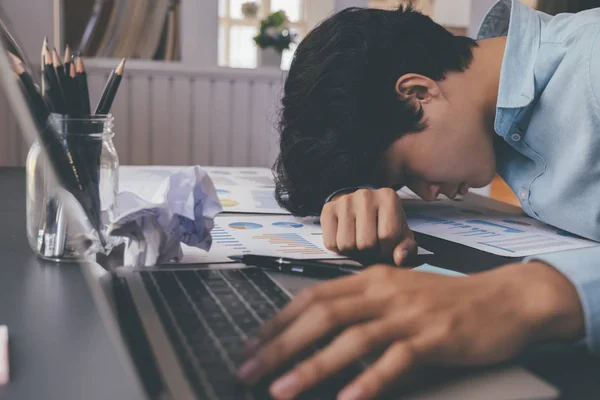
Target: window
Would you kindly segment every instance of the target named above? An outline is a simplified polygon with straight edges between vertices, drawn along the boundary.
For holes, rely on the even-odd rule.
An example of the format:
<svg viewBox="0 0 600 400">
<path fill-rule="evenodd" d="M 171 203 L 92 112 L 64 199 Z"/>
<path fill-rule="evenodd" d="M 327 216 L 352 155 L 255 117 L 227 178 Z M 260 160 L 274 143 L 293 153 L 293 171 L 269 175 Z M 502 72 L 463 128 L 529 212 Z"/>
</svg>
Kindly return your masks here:
<svg viewBox="0 0 600 400">
<path fill-rule="evenodd" d="M 257 64 L 258 48 L 252 39 L 258 32 L 261 20 L 271 13 L 280 10 L 284 10 L 290 21 L 290 31 L 296 33 L 296 44 L 292 44 L 291 48 L 283 52 L 281 69 L 288 69 L 297 44 L 305 36 L 307 27 L 306 23 L 305 0 L 257 0 L 253 1 L 258 5 L 258 13 L 256 17 L 245 17 L 242 12 L 242 5 L 249 0 L 219 0 L 219 65 L 240 68 L 255 68 Z"/>
</svg>

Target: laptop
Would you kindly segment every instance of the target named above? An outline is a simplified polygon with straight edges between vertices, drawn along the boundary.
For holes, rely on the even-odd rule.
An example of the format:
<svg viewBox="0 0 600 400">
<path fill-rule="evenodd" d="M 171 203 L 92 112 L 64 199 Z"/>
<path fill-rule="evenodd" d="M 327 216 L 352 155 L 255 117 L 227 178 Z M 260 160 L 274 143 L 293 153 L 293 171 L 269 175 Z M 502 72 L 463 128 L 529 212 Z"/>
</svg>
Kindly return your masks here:
<svg viewBox="0 0 600 400">
<path fill-rule="evenodd" d="M 237 265 L 182 267 L 171 266 L 137 269 L 124 267 L 108 270 L 94 262 L 82 260 L 79 265 L 109 333 L 112 337 L 114 346 L 121 356 L 123 373 L 131 375 L 132 397 L 156 399 L 269 399 L 268 380 L 253 387 L 244 386 L 234 378 L 236 369 L 241 362 L 244 343 L 261 324 L 283 308 L 300 288 L 313 284 L 314 280 L 267 273 L 258 268 Z M 559 391 L 520 367 L 502 367 L 475 372 L 445 379 L 435 376 L 425 380 L 415 392 L 392 394 L 388 398 L 425 399 L 487 399 L 491 400 L 530 399 L 556 399 Z M 7 49 L 26 61 L 17 43 L 7 30 L 5 17 L 0 6 L 0 19 L 5 22 L 0 26 L 0 78 L 27 142 L 31 143 L 38 135 L 31 112 L 6 56 Z M 306 399 L 335 399 L 338 392 L 364 369 L 366 363 L 357 363 L 301 396 Z M 73 218 L 81 218 L 85 214 L 76 205 L 67 208 Z M 299 360 L 293 360 L 284 370 Z"/>
</svg>

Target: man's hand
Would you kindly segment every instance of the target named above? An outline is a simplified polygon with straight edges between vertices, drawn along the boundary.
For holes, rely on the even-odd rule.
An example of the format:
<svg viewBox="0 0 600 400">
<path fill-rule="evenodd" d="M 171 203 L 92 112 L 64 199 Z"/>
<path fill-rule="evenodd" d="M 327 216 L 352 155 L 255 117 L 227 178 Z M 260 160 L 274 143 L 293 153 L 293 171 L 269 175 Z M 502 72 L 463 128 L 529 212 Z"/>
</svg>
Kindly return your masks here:
<svg viewBox="0 0 600 400">
<path fill-rule="evenodd" d="M 244 382 L 252 384 L 277 370 L 287 361 L 326 337 L 336 336 L 327 346 L 299 364 L 271 385 L 270 392 L 277 400 L 291 399 L 351 364 L 370 354 L 384 352 L 378 359 L 339 394 L 338 400 L 361 400 L 377 398 L 389 387 L 422 366 L 443 365 L 479 365 L 495 363 L 510 359 L 529 343 L 546 340 L 579 340 L 584 334 L 583 314 L 577 292 L 568 280 L 553 268 L 541 263 L 510 265 L 493 271 L 465 277 L 452 277 L 379 266 L 370 268 L 358 275 L 325 282 L 302 292 L 280 313 L 264 325 L 257 337 L 248 342 L 250 358 L 237 372 Z"/>
<path fill-rule="evenodd" d="M 329 250 L 341 253 L 355 253 L 376 252 L 384 259 L 393 259 L 394 263 L 399 266 L 410 256 L 417 253 L 417 245 L 412 232 L 408 227 L 406 217 L 399 197 L 393 189 L 384 188 L 375 190 L 361 189 L 355 192 L 338 196 L 323 207 L 321 218 L 324 244 Z"/>
</svg>

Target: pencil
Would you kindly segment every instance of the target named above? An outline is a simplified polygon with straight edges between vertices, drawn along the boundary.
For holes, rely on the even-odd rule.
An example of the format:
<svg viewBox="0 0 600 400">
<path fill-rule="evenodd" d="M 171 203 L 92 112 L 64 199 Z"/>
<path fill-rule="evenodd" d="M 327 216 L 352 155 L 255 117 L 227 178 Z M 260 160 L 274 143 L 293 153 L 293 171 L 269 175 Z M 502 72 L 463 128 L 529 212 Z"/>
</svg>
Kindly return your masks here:
<svg viewBox="0 0 600 400">
<path fill-rule="evenodd" d="M 44 76 L 46 80 L 46 85 L 44 93 L 45 96 L 50 103 L 53 112 L 61 114 L 66 114 L 66 106 L 55 69 L 53 63 L 53 58 L 50 51 L 47 47 L 45 50 L 45 61 Z"/>
<path fill-rule="evenodd" d="M 76 69 L 75 64 L 71 62 L 69 65 L 70 69 L 69 71 L 68 78 L 69 94 L 72 100 L 73 110 L 76 117 L 80 117 L 83 114 L 82 109 L 82 103 L 77 85 L 75 78 L 76 78 Z"/>
<path fill-rule="evenodd" d="M 60 58 L 60 56 L 57 51 L 54 47 L 52 54 L 53 65 L 55 69 L 56 74 L 59 79 L 60 80 L 62 76 L 64 79 L 65 74 L 64 65 Z"/>
<path fill-rule="evenodd" d="M 49 112 L 45 103 L 37 89 L 31 77 L 25 70 L 20 59 L 11 55 L 12 66 L 15 73 L 19 78 L 25 90 L 29 104 L 33 109 L 36 124 L 40 133 L 41 141 L 45 148 L 49 158 L 54 166 L 59 179 L 62 181 L 64 186 L 72 193 L 77 196 L 77 192 L 82 192 L 83 188 L 79 176 L 79 174 L 71 156 L 65 147 L 61 138 L 52 125 L 48 124 Z"/>
<path fill-rule="evenodd" d="M 61 61 L 58 52 L 54 48 L 53 57 L 53 63 L 60 86 L 61 91 L 66 104 L 66 113 L 72 117 L 77 117 L 79 114 L 79 106 L 76 102 L 74 94 L 76 88 L 71 84 L 70 71 L 66 71 L 66 66 Z"/>
<path fill-rule="evenodd" d="M 64 70 L 66 75 L 69 75 L 70 69 L 70 67 L 72 63 L 72 57 L 70 47 L 67 43 L 65 50 L 64 63 Z"/>
<path fill-rule="evenodd" d="M 48 115 L 44 101 L 40 95 L 31 76 L 26 72 L 22 64 L 22 61 L 16 56 L 11 53 L 8 53 L 14 72 L 17 74 L 21 81 L 26 94 L 26 98 L 31 109 L 37 126 L 42 129 L 45 128 L 46 122 Z"/>
<path fill-rule="evenodd" d="M 125 67 L 126 59 L 123 59 L 115 70 L 111 71 L 111 73 L 104 89 L 100 100 L 97 106 L 95 113 L 97 115 L 104 115 L 109 113 L 113 103 L 121 81 L 124 71 Z"/>
<path fill-rule="evenodd" d="M 92 225 L 96 231 L 103 247 L 107 244 L 101 230 L 100 201 L 98 185 L 91 180 L 91 172 L 87 170 L 88 166 L 85 162 L 76 163 L 67 144 L 60 135 L 52 123 L 48 123 L 50 114 L 48 109 L 33 80 L 23 67 L 22 62 L 18 57 L 11 55 L 10 58 L 14 72 L 18 75 L 21 83 L 24 87 L 29 106 L 33 109 L 34 118 L 39 130 L 41 142 L 62 186 L 72 193 L 82 206 Z M 45 72 L 49 71 L 46 64 Z M 46 60 L 49 54 L 45 54 Z"/>
<path fill-rule="evenodd" d="M 76 65 L 76 71 L 77 73 L 76 80 L 81 102 L 83 114 L 86 115 L 91 115 L 91 109 L 89 96 L 89 92 L 87 80 L 87 76 L 84 65 L 82 57 L 78 56 L 75 61 Z"/>
<path fill-rule="evenodd" d="M 62 186 L 72 193 L 81 205 L 97 233 L 102 245 L 107 245 L 101 230 L 100 201 L 98 187 L 90 177 L 91 173 L 87 169 L 87 163 L 76 163 L 68 147 L 57 131 L 54 125 L 48 122 L 50 114 L 46 104 L 35 86 L 31 77 L 25 70 L 20 59 L 15 56 L 11 56 L 13 71 L 18 75 L 27 95 L 29 104 L 33 111 L 40 135 L 41 142 Z"/>
<path fill-rule="evenodd" d="M 58 79 L 59 86 L 59 90 L 65 103 L 66 109 L 66 114 L 73 116 L 75 116 L 72 94 L 70 90 L 68 79 L 70 79 L 66 70 L 56 49 L 54 49 L 52 54 L 53 58 L 53 66 L 55 70 L 56 75 Z"/>
<path fill-rule="evenodd" d="M 81 147 L 82 158 L 80 158 L 81 162 L 86 164 L 88 175 L 88 180 L 89 188 L 95 195 L 91 197 L 94 201 L 90 206 L 94 208 L 97 219 L 94 225 L 97 231 L 103 246 L 106 244 L 100 229 L 101 222 L 100 218 L 101 208 L 99 193 L 100 167 L 100 162 L 103 145 L 102 141 L 94 141 L 86 144 L 85 148 Z M 87 77 L 82 57 L 80 55 L 75 59 L 76 73 L 75 81 L 78 89 L 80 109 L 83 115 L 87 117 L 91 115 L 91 110 Z M 81 132 L 84 133 L 92 133 L 90 132 Z M 93 123 L 90 127 L 93 128 Z"/>
</svg>

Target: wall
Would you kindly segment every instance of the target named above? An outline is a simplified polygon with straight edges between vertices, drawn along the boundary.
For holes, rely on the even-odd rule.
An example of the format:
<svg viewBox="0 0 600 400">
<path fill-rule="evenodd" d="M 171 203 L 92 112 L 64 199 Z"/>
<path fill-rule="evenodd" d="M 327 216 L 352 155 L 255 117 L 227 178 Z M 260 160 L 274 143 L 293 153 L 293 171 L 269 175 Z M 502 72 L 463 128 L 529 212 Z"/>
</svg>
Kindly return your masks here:
<svg viewBox="0 0 600 400">
<path fill-rule="evenodd" d="M 188 165 L 192 164 L 226 166 L 261 166 L 270 167 L 278 154 L 277 114 L 284 75 L 280 72 L 267 69 L 243 70 L 224 68 L 196 68 L 174 63 L 165 63 L 130 60 L 127 65 L 127 69 L 112 110 L 115 117 L 115 144 L 122 164 Z M 3 112 L 0 117 L 0 166 L 24 165 L 27 148 L 22 143 L 16 122 L 11 113 Z M 87 61 L 90 94 L 94 108 L 111 70 L 116 65 L 114 60 L 95 59 Z M 0 95 L 0 110 L 7 109 L 6 99 Z"/>
<path fill-rule="evenodd" d="M 319 22 L 326 18 L 333 13 L 333 5 L 332 0 L 306 0 L 306 11 L 307 25 L 309 30 L 310 30 L 317 26 Z"/>
<path fill-rule="evenodd" d="M 470 20 L 468 33 L 470 37 L 476 38 L 477 34 L 480 24 L 487 12 L 498 0 L 471 0 Z"/>
<path fill-rule="evenodd" d="M 218 64 L 218 0 L 182 0 L 180 16 L 181 20 L 181 40 L 182 62 L 189 65 L 208 67 L 216 67 Z"/>
<path fill-rule="evenodd" d="M 53 0 L 0 0 L 0 6 L 5 12 L 10 21 L 9 22 L 12 29 L 14 29 L 14 34 L 25 52 L 32 62 L 39 59 L 44 36 L 48 36 L 50 43 L 54 43 L 53 28 Z"/>
<path fill-rule="evenodd" d="M 440 24 L 455 27 L 467 27 L 470 23 L 470 16 L 471 0 L 436 0 L 433 5 L 433 14 L 436 21 Z"/>
</svg>

